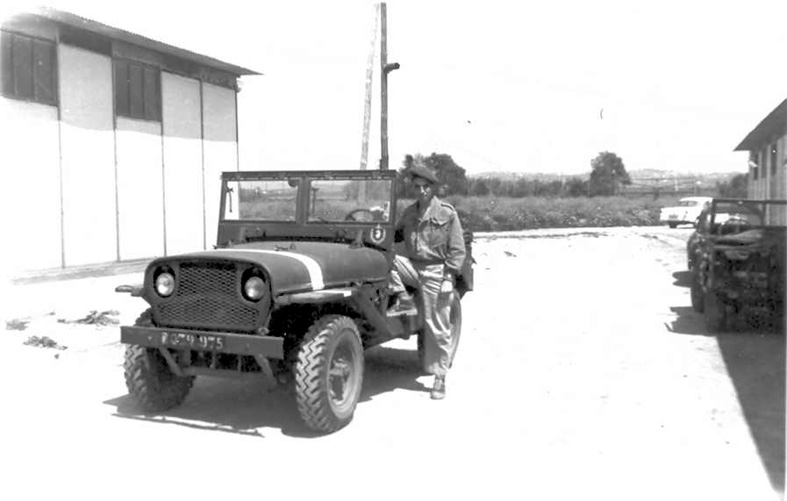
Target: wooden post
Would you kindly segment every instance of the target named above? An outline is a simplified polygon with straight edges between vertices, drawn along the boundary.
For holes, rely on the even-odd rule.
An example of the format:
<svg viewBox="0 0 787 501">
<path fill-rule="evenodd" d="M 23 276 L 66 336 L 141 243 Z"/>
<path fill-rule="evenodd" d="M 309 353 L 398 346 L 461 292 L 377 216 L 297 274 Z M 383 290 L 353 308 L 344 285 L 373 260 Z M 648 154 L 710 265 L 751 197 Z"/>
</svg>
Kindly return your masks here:
<svg viewBox="0 0 787 501">
<path fill-rule="evenodd" d="M 388 104 L 387 79 L 388 73 L 399 68 L 401 66 L 397 63 L 388 64 L 387 59 L 387 14 L 386 5 L 383 1 L 380 5 L 381 37 L 381 149 L 380 170 L 387 170 L 389 162 L 388 155 Z"/>
<path fill-rule="evenodd" d="M 388 156 L 388 123 L 387 88 L 387 74 L 386 70 L 387 62 L 387 10 L 385 2 L 379 4 L 380 10 L 381 32 L 381 151 L 380 170 L 387 170 L 389 161 Z"/>
<path fill-rule="evenodd" d="M 365 97 L 365 102 L 363 122 L 362 143 L 362 149 L 360 169 L 366 170 L 368 162 L 368 149 L 371 117 L 372 97 L 373 69 L 375 54 L 380 7 L 379 3 L 375 8 L 375 17 L 370 50 L 367 62 Z"/>
</svg>

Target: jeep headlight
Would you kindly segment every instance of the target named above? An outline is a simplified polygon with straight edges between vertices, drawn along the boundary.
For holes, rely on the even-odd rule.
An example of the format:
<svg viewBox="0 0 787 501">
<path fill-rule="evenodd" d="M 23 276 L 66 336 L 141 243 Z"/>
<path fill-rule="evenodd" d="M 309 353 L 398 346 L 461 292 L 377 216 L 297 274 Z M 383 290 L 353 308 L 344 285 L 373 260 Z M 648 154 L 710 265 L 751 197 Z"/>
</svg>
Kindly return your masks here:
<svg viewBox="0 0 787 501">
<path fill-rule="evenodd" d="M 265 290 L 265 282 L 261 277 L 257 276 L 252 276 L 248 278 L 244 284 L 244 294 L 246 298 L 252 301 L 256 301 L 263 297 Z"/>
<path fill-rule="evenodd" d="M 173 293 L 175 286 L 175 279 L 171 272 L 161 272 L 157 277 L 155 281 L 155 287 L 156 291 L 160 296 L 164 297 L 168 297 Z"/>
</svg>

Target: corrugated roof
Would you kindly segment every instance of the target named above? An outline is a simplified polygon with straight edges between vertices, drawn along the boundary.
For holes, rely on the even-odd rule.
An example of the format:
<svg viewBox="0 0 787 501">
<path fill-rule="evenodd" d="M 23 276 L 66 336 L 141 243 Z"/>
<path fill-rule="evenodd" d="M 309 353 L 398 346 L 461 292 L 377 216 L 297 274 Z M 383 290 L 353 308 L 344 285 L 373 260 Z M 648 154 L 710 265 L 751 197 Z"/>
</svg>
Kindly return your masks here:
<svg viewBox="0 0 787 501">
<path fill-rule="evenodd" d="M 238 76 L 245 75 L 260 75 L 261 73 L 225 62 L 208 56 L 196 53 L 117 28 L 106 25 L 74 14 L 45 7 L 41 7 L 32 12 L 37 15 L 66 25 L 95 33 L 114 39 L 155 51 L 195 62 L 201 65 L 221 70 Z"/>
<path fill-rule="evenodd" d="M 787 98 L 781 103 L 753 129 L 733 151 L 756 151 L 772 139 L 774 135 L 778 136 L 787 135 Z"/>
</svg>

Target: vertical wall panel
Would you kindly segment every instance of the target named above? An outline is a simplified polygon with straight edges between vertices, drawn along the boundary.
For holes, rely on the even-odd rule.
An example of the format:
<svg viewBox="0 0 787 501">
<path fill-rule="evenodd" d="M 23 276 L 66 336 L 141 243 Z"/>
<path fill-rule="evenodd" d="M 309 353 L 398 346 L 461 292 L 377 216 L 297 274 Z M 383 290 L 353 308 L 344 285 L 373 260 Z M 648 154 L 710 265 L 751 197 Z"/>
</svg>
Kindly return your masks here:
<svg viewBox="0 0 787 501">
<path fill-rule="evenodd" d="M 2 140 L 0 151 L 0 209 L 0 233 L 6 243 L 1 252 L 0 267 L 6 268 L 8 272 L 59 267 L 61 263 L 61 250 L 59 146 L 57 107 L 25 102 L 0 97 L 0 136 Z"/>
<path fill-rule="evenodd" d="M 780 199 L 784 199 L 787 194 L 787 186 L 785 186 L 785 179 L 784 175 L 785 171 L 785 166 L 784 162 L 787 157 L 787 152 L 785 152 L 785 148 L 787 140 L 787 136 L 782 136 L 774 143 L 777 150 L 775 157 L 775 170 L 776 172 L 773 178 L 771 186 L 771 198 Z"/>
<path fill-rule="evenodd" d="M 164 138 L 163 145 L 166 201 L 167 251 L 169 255 L 203 249 L 203 222 L 201 121 L 200 104 L 200 81 L 163 72 L 161 77 L 163 98 L 162 105 Z"/>
<path fill-rule="evenodd" d="M 116 127 L 118 195 L 118 219 L 120 259 L 125 260 L 154 257 L 164 255 L 164 214 L 162 168 L 161 123 L 118 117 Z"/>
<path fill-rule="evenodd" d="M 59 50 L 61 121 L 61 143 L 62 159 L 65 262 L 66 266 L 113 261 L 117 256 L 116 241 L 115 178 L 111 61 L 108 57 L 61 44 Z"/>
<path fill-rule="evenodd" d="M 216 244 L 220 193 L 220 177 L 222 171 L 238 171 L 236 120 L 235 91 L 209 84 L 203 83 L 204 156 L 205 174 L 207 248 Z"/>
</svg>

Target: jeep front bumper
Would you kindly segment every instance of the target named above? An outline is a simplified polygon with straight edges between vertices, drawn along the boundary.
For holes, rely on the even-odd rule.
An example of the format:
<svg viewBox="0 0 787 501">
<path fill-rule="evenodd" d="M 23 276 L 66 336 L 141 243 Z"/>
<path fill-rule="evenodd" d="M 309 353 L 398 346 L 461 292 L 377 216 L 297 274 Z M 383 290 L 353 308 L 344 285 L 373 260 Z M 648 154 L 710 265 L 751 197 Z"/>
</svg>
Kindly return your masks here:
<svg viewBox="0 0 787 501">
<path fill-rule="evenodd" d="M 240 355 L 260 356 L 275 359 L 284 359 L 283 338 L 270 336 L 208 331 L 200 331 L 151 327 L 121 326 L 121 342 L 126 344 L 142 346 L 153 348 L 169 348 L 177 350 L 192 350 Z"/>
</svg>

